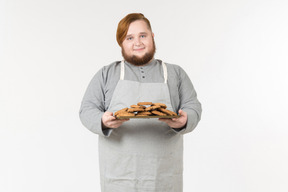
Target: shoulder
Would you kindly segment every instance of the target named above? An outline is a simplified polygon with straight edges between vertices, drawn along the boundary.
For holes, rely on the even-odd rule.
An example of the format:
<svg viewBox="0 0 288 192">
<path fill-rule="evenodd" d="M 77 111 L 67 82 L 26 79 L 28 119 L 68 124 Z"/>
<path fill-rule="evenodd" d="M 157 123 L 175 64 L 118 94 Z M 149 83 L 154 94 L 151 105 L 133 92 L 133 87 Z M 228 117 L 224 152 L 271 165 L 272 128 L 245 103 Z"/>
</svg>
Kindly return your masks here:
<svg viewBox="0 0 288 192">
<path fill-rule="evenodd" d="M 175 64 L 164 62 L 165 63 L 167 67 L 168 73 L 171 73 L 176 75 L 180 75 L 185 74 L 185 72 L 183 68 L 177 64 Z"/>
<path fill-rule="evenodd" d="M 109 64 L 104 66 L 98 70 L 98 72 L 94 75 L 99 77 L 100 75 L 102 78 L 105 77 L 112 75 L 113 75 L 118 71 L 120 71 L 120 65 L 121 61 L 115 61 Z"/>
<path fill-rule="evenodd" d="M 117 74 L 119 74 L 120 69 L 120 65 L 121 61 L 115 61 L 109 64 L 104 66 L 97 71 L 92 80 L 92 81 L 96 81 L 107 82 L 109 78 L 117 76 Z"/>
<path fill-rule="evenodd" d="M 110 71 L 118 70 L 116 69 L 120 68 L 121 61 L 115 61 L 111 63 L 102 67 L 101 71 L 107 73 L 112 72 Z"/>
<path fill-rule="evenodd" d="M 164 62 L 166 64 L 167 68 L 168 75 L 168 79 L 173 79 L 173 81 L 174 81 L 178 84 L 180 84 L 182 82 L 190 81 L 190 79 L 187 73 L 180 65 L 176 64 L 175 64 Z"/>
</svg>

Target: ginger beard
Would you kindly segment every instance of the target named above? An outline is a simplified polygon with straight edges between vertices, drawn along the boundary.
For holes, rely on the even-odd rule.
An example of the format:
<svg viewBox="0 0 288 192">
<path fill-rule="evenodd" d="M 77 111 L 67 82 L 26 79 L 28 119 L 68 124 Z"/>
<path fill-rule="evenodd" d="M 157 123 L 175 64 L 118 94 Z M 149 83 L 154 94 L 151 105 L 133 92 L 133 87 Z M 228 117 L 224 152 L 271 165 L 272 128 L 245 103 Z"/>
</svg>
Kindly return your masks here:
<svg viewBox="0 0 288 192">
<path fill-rule="evenodd" d="M 132 64 L 140 66 L 140 65 L 144 65 L 151 61 L 154 57 L 156 50 L 155 42 L 154 41 L 154 37 L 153 39 L 153 49 L 150 51 L 144 54 L 145 55 L 141 57 L 135 56 L 137 55 L 133 55 L 131 56 L 127 55 L 123 47 L 121 45 L 122 54 L 123 58 L 128 62 Z"/>
</svg>

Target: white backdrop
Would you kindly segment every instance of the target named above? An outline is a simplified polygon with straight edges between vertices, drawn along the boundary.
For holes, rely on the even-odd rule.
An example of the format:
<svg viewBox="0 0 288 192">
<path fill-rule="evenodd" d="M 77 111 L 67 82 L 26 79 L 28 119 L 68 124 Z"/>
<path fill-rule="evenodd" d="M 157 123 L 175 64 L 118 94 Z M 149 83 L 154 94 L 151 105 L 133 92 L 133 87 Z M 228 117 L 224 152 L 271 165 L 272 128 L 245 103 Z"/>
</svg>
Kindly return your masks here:
<svg viewBox="0 0 288 192">
<path fill-rule="evenodd" d="M 151 22 L 157 48 L 156 58 L 179 65 L 187 71 L 195 87 L 203 107 L 203 116 L 198 126 L 192 133 L 185 135 L 184 164 L 184 191 L 211 192 L 284 192 L 288 191 L 287 181 L 288 175 L 288 123 L 285 117 L 288 113 L 287 91 L 288 79 L 288 37 L 288 3 L 284 0 L 231 0 L 143 1 L 52 0 L 48 1 L 28 0 L 1 0 L 0 7 L 0 141 L 0 192 L 77 192 L 81 191 L 90 192 L 100 191 L 99 180 L 97 136 L 82 126 L 77 115 L 84 92 L 93 75 L 103 66 L 122 59 L 115 37 L 117 23 L 129 12 L 142 12 Z"/>
</svg>

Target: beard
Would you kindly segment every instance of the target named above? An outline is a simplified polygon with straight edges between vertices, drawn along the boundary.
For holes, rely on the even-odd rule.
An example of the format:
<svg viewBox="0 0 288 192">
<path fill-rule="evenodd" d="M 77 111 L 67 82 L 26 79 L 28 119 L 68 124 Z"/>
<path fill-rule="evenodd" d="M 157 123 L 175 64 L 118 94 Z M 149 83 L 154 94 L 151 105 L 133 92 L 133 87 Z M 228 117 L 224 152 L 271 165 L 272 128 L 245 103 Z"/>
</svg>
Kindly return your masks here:
<svg viewBox="0 0 288 192">
<path fill-rule="evenodd" d="M 126 53 L 122 46 L 121 48 L 122 50 L 122 55 L 125 60 L 130 63 L 138 66 L 144 65 L 146 64 L 153 59 L 156 51 L 156 48 L 155 43 L 153 38 L 153 43 L 152 50 L 144 54 L 144 55 L 145 56 L 139 57 L 135 55 L 130 56 L 126 54 Z"/>
</svg>

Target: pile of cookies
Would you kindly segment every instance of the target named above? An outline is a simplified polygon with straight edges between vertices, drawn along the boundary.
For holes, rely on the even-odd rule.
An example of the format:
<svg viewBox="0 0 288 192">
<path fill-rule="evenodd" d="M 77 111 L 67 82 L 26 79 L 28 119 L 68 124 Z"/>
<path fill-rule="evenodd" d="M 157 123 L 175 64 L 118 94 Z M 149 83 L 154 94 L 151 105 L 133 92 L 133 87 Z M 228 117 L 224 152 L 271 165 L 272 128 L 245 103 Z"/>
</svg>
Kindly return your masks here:
<svg viewBox="0 0 288 192">
<path fill-rule="evenodd" d="M 120 110 L 114 113 L 115 116 L 118 117 L 131 117 L 138 116 L 136 117 L 155 116 L 177 116 L 177 114 L 175 112 L 168 110 L 166 105 L 162 103 L 143 102 L 140 102 L 136 104 L 138 105 L 131 105 L 130 108 L 127 107 Z"/>
</svg>

